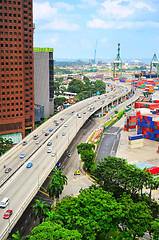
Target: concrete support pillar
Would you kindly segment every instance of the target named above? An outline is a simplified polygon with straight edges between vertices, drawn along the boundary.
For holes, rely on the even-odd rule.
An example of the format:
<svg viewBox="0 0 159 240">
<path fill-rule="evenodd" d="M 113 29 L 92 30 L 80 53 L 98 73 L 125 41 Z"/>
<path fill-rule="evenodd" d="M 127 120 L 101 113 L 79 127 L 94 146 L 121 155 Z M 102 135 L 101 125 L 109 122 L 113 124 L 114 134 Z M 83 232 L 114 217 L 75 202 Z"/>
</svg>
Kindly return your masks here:
<svg viewBox="0 0 159 240">
<path fill-rule="evenodd" d="M 104 109 L 103 107 L 101 108 L 102 112 L 101 110 L 102 114 L 102 118 L 103 117 Z"/>
</svg>

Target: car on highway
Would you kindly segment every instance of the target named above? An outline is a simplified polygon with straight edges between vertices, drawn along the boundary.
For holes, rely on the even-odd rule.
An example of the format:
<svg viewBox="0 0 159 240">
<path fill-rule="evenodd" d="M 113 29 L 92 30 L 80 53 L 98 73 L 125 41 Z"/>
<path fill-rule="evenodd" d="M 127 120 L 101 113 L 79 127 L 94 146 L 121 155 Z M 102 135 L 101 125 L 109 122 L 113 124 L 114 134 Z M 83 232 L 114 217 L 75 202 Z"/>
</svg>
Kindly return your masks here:
<svg viewBox="0 0 159 240">
<path fill-rule="evenodd" d="M 23 159 L 26 155 L 25 154 L 21 154 L 19 157 L 19 158 Z"/>
<path fill-rule="evenodd" d="M 63 121 L 65 119 L 63 117 L 59 119 Z"/>
<path fill-rule="evenodd" d="M 40 142 L 41 141 L 37 140 L 36 139 L 35 144 L 39 144 Z"/>
<path fill-rule="evenodd" d="M 34 140 L 38 139 L 39 135 L 38 137 L 38 134 L 34 134 L 33 137 Z"/>
<path fill-rule="evenodd" d="M 4 214 L 3 218 L 5 219 L 9 219 L 13 212 L 12 210 L 7 210 Z"/>
<path fill-rule="evenodd" d="M 86 111 L 84 111 L 83 114 L 86 114 Z"/>
<path fill-rule="evenodd" d="M 53 157 L 57 154 L 54 152 L 52 152 L 51 155 Z"/>
<path fill-rule="evenodd" d="M 61 165 L 61 163 L 59 161 L 56 165 L 56 167 L 60 167 Z"/>
<path fill-rule="evenodd" d="M 54 122 L 55 123 L 58 121 L 55 119 Z"/>
<path fill-rule="evenodd" d="M 47 153 L 51 153 L 52 152 L 52 148 L 48 148 Z"/>
<path fill-rule="evenodd" d="M 70 112 L 73 113 L 74 113 L 74 111 Z"/>
<path fill-rule="evenodd" d="M 52 132 L 53 130 L 53 128 L 51 128 L 50 127 L 49 132 Z"/>
<path fill-rule="evenodd" d="M 71 153 L 69 153 L 66 155 L 70 158 L 71 157 Z"/>
<path fill-rule="evenodd" d="M 66 123 L 65 122 L 64 127 L 67 127 L 69 125 Z"/>
<path fill-rule="evenodd" d="M 50 133 L 45 133 L 45 136 L 48 136 L 49 134 Z"/>
<path fill-rule="evenodd" d="M 26 167 L 29 168 L 31 168 L 33 165 L 33 163 L 31 162 L 29 162 Z"/>
<path fill-rule="evenodd" d="M 57 122 L 54 124 L 57 126 L 60 124 Z"/>
<path fill-rule="evenodd" d="M 7 173 L 8 173 L 13 169 L 9 168 L 6 168 L 4 172 Z"/>
<path fill-rule="evenodd" d="M 24 147 L 27 143 L 27 141 L 23 141 L 22 144 Z"/>
<path fill-rule="evenodd" d="M 52 142 L 48 142 L 47 145 L 47 146 L 51 146 L 52 144 Z"/>
<path fill-rule="evenodd" d="M 81 118 L 83 116 L 79 113 L 77 113 L 78 118 Z"/>
<path fill-rule="evenodd" d="M 79 170 L 75 170 L 74 175 L 80 175 L 80 171 Z"/>
<path fill-rule="evenodd" d="M 4 198 L 3 199 L 0 203 L 0 208 L 5 208 L 9 203 L 9 198 L 6 197 Z"/>
<path fill-rule="evenodd" d="M 66 132 L 64 132 L 63 131 L 62 136 L 65 136 L 66 134 Z"/>
</svg>

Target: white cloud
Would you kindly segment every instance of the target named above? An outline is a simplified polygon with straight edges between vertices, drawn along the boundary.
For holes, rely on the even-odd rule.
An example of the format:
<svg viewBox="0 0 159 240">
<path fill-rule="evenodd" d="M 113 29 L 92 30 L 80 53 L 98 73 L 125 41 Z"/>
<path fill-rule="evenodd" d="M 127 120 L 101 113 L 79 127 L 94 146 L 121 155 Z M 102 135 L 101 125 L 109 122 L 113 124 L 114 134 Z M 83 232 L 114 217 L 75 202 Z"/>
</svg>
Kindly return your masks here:
<svg viewBox="0 0 159 240">
<path fill-rule="evenodd" d="M 57 43 L 59 39 L 57 36 L 55 36 L 50 38 L 49 38 L 47 42 L 53 44 Z"/>
<path fill-rule="evenodd" d="M 74 6 L 64 2 L 57 2 L 56 4 L 55 2 L 55 7 L 57 7 L 59 9 L 64 9 L 68 11 L 70 11 L 74 10 Z"/>
<path fill-rule="evenodd" d="M 149 5 L 144 3 L 145 2 L 140 1 L 130 0 L 107 0 L 102 3 L 102 8 L 98 10 L 98 13 L 103 16 L 106 17 L 110 18 L 121 19 L 129 17 L 129 16 L 134 14 L 137 9 L 146 9 L 149 11 L 155 11 Z"/>
<path fill-rule="evenodd" d="M 40 3 L 42 4 L 34 2 L 33 5 L 33 13 L 34 21 L 37 20 L 42 19 L 46 19 L 51 18 L 57 14 L 57 10 L 56 8 L 52 8 L 49 3 L 50 2 Z"/>
<path fill-rule="evenodd" d="M 80 27 L 79 25 L 74 23 L 70 23 L 63 19 L 61 19 L 55 18 L 52 22 L 45 24 L 40 27 L 41 30 L 60 30 L 71 31 L 75 31 L 79 29 Z"/>
<path fill-rule="evenodd" d="M 87 27 L 97 29 L 136 29 L 148 27 L 153 28 L 159 28 L 159 22 L 147 21 L 142 21 L 144 22 L 138 21 L 139 22 L 120 21 L 105 21 L 98 18 L 96 18 L 91 21 L 88 21 L 87 23 Z"/>
<path fill-rule="evenodd" d="M 108 29 L 116 27 L 115 26 L 115 22 L 107 22 L 98 18 L 93 19 L 92 21 L 88 21 L 87 23 L 87 27 L 91 28 Z"/>
<path fill-rule="evenodd" d="M 76 5 L 80 8 L 88 8 L 97 6 L 98 2 L 95 0 L 81 0 L 81 4 Z"/>
<path fill-rule="evenodd" d="M 106 43 L 107 42 L 107 38 L 104 37 L 98 41 L 102 42 L 100 43 Z"/>
</svg>

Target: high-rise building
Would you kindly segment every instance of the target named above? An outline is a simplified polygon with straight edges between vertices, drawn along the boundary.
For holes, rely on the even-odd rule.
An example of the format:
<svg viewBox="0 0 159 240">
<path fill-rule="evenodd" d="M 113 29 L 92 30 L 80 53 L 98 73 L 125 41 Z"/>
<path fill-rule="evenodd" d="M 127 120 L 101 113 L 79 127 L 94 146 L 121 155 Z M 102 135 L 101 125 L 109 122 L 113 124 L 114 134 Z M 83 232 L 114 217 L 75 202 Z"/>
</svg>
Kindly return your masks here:
<svg viewBox="0 0 159 240">
<path fill-rule="evenodd" d="M 17 142 L 17 138 L 20 139 L 25 136 L 25 130 L 34 130 L 34 89 L 33 54 L 33 28 L 32 5 L 32 0 L 0 0 L 0 135 L 7 137 L 11 137 L 13 140 L 13 142 Z"/>
<path fill-rule="evenodd" d="M 34 92 L 34 103 L 38 105 L 44 106 L 44 117 L 48 117 L 52 114 L 54 113 L 54 67 L 53 52 L 53 48 L 40 48 L 36 47 L 38 48 L 34 48 L 34 87 L 35 85 Z"/>
</svg>

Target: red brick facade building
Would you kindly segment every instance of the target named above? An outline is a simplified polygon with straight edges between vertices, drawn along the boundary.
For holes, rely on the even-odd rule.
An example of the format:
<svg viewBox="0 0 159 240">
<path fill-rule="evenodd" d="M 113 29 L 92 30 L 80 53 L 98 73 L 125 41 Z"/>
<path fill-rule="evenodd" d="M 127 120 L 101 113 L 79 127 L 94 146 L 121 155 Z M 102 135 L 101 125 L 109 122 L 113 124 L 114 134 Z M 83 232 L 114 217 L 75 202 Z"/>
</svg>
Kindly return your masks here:
<svg viewBox="0 0 159 240">
<path fill-rule="evenodd" d="M 0 135 L 10 134 L 17 133 L 21 133 L 23 138 L 25 135 L 25 129 L 34 129 L 34 89 L 33 54 L 33 29 L 32 6 L 32 0 L 0 0 Z"/>
</svg>

